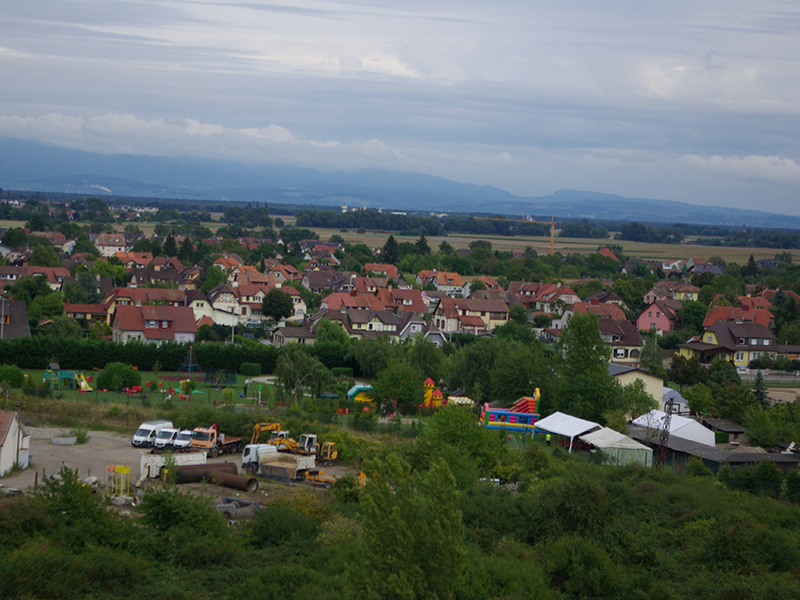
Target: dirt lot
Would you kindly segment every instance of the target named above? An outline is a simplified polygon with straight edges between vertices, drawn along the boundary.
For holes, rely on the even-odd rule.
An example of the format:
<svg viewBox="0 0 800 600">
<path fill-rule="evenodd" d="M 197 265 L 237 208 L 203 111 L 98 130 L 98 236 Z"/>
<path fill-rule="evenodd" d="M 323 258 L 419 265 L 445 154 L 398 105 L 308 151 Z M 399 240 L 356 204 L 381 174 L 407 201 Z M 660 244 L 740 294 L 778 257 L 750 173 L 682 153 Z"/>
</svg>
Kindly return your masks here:
<svg viewBox="0 0 800 600">
<path fill-rule="evenodd" d="M 59 434 L 59 428 L 40 428 L 26 427 L 31 437 L 31 467 L 16 475 L 0 480 L 2 487 L 24 490 L 33 485 L 37 474 L 41 479 L 43 470 L 49 475 L 57 473 L 63 464 L 72 469 L 77 469 L 80 477 L 96 476 L 104 482 L 107 465 L 127 464 L 131 469 L 132 483 L 139 479 L 141 449 L 131 447 L 130 436 L 102 431 L 91 431 L 89 443 L 72 446 L 58 446 L 50 444 L 50 438 Z M 300 490 L 308 490 L 317 493 L 331 493 L 326 490 L 303 482 L 289 486 L 259 479 L 259 490 L 253 493 L 249 493 L 204 483 L 184 485 L 192 491 L 215 498 L 226 496 L 238 496 L 246 499 L 264 502 L 295 493 Z M 350 472 L 346 466 L 337 465 L 323 469 L 327 476 L 338 477 Z M 241 462 L 241 454 L 220 456 L 207 462 L 235 462 L 238 466 Z"/>
</svg>

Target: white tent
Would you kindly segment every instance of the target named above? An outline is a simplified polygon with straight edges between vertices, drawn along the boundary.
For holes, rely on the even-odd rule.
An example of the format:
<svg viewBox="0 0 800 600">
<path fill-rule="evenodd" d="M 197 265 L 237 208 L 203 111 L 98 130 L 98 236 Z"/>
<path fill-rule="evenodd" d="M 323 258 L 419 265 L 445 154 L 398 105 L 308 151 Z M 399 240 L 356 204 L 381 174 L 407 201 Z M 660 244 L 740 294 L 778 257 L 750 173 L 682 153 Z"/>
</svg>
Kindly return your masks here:
<svg viewBox="0 0 800 600">
<path fill-rule="evenodd" d="M 569 452 L 571 452 L 573 444 L 573 438 L 601 427 L 599 424 L 568 415 L 560 412 L 556 412 L 549 416 L 536 422 L 536 428 L 542 430 L 569 438 L 570 442 Z"/>
<path fill-rule="evenodd" d="M 672 414 L 670 424 L 670 436 L 673 436 L 691 441 L 711 447 L 715 447 L 715 436 L 713 432 L 694 420 Z M 633 420 L 632 424 L 642 427 L 650 429 L 660 430 L 663 424 L 666 413 L 656 410 L 652 411 Z"/>
<path fill-rule="evenodd" d="M 647 467 L 652 466 L 652 449 L 616 431 L 605 427 L 596 431 L 580 436 L 581 440 L 601 450 L 610 460 L 612 464 L 618 465 L 637 464 Z"/>
</svg>

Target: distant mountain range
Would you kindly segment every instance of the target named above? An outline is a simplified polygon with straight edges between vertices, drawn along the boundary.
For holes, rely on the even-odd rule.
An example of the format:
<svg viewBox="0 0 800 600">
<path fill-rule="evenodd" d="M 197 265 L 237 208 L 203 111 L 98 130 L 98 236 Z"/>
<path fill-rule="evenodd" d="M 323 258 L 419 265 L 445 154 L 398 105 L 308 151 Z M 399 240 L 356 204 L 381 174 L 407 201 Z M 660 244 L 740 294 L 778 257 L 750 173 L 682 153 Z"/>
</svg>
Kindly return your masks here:
<svg viewBox="0 0 800 600">
<path fill-rule="evenodd" d="M 494 187 L 466 184 L 424 174 L 371 170 L 324 173 L 316 170 L 280 165 L 248 165 L 219 161 L 92 153 L 9 138 L 0 138 L 0 187 L 4 189 L 152 198 L 222 201 L 254 201 L 285 204 L 339 207 L 343 205 L 405 211 L 476 213 L 533 216 L 611 221 L 639 221 L 651 223 L 685 223 L 794 229 L 800 227 L 800 217 L 737 209 L 694 205 L 671 201 L 622 197 L 603 193 L 562 190 L 545 197 L 520 197 Z"/>
</svg>

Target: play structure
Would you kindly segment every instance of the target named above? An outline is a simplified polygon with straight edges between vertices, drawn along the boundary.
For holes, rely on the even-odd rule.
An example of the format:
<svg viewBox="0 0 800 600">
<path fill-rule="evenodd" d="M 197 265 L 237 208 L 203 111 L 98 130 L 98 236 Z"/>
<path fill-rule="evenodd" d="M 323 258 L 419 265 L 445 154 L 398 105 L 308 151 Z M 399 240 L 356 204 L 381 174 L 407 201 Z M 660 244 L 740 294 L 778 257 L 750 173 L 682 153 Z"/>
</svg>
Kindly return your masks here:
<svg viewBox="0 0 800 600">
<path fill-rule="evenodd" d="M 84 393 L 92 390 L 89 384 L 94 379 L 91 375 L 88 380 L 84 375 L 82 371 L 72 370 L 62 370 L 58 363 L 50 363 L 43 376 L 43 383 L 49 383 L 50 390 L 71 389 L 77 389 Z"/>
<path fill-rule="evenodd" d="M 237 370 L 206 370 L 204 382 L 205 387 L 220 387 L 237 386 Z"/>
<path fill-rule="evenodd" d="M 370 406 L 374 407 L 375 403 L 369 393 L 373 386 L 362 384 L 355 384 L 347 393 L 347 397 L 351 400 L 358 402 L 369 404 Z"/>
<path fill-rule="evenodd" d="M 437 408 L 447 404 L 443 394 L 440 389 L 436 388 L 434 381 L 429 376 L 423 384 L 424 388 L 424 392 L 423 403 L 418 406 L 421 408 Z"/>
<path fill-rule="evenodd" d="M 540 396 L 540 391 L 537 387 L 533 397 L 522 397 L 515 402 L 510 409 L 488 407 L 488 403 L 484 404 L 481 413 L 481 421 L 488 429 L 500 429 L 533 434 L 539 417 L 538 411 Z"/>
<path fill-rule="evenodd" d="M 204 371 L 197 362 L 193 352 L 193 346 L 190 346 L 187 356 L 182 365 L 177 372 L 170 376 L 160 376 L 161 380 L 172 381 L 182 381 L 191 378 L 193 378 L 198 381 L 204 378 Z"/>
</svg>

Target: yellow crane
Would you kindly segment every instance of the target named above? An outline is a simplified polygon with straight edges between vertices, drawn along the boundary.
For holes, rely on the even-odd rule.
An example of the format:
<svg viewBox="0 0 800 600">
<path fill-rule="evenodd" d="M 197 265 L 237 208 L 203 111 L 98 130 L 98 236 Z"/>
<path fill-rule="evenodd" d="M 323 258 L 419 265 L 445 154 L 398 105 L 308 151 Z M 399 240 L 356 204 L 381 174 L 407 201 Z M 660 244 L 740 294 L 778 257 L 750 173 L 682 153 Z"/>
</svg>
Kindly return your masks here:
<svg viewBox="0 0 800 600">
<path fill-rule="evenodd" d="M 556 228 L 561 229 L 561 221 L 554 221 L 554 214 L 550 221 L 540 221 L 525 219 L 511 219 L 500 217 L 475 217 L 480 220 L 497 221 L 543 224 L 550 226 L 550 239 L 549 254 L 554 255 L 554 233 Z"/>
</svg>

